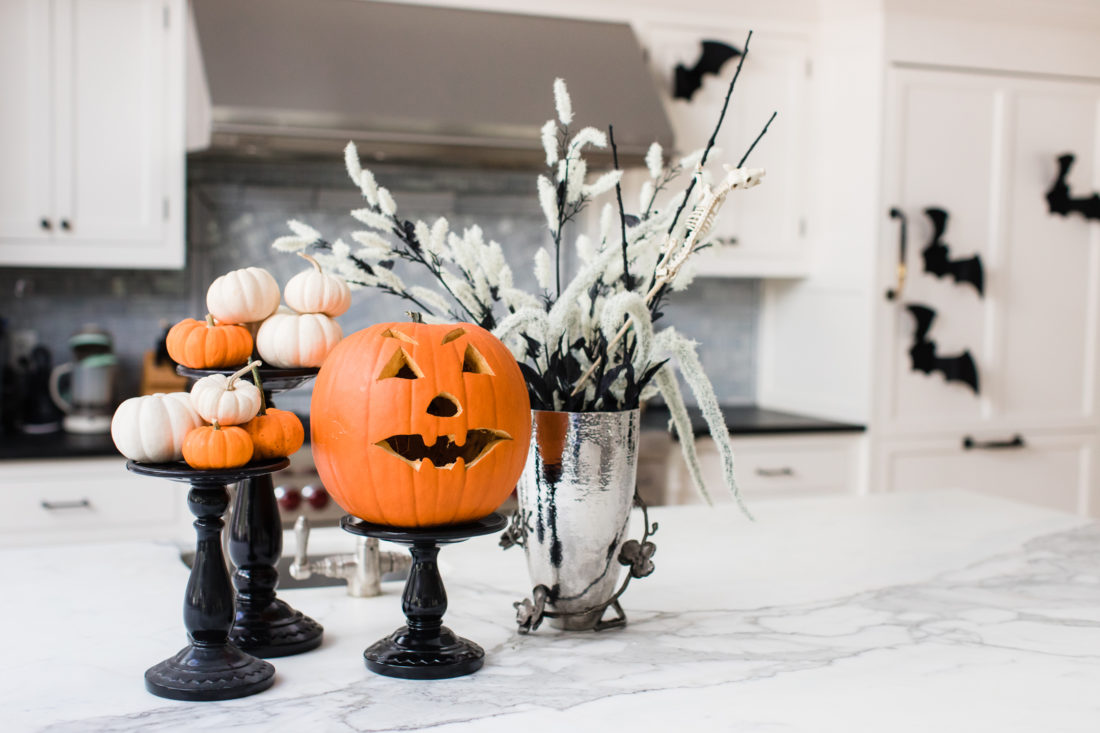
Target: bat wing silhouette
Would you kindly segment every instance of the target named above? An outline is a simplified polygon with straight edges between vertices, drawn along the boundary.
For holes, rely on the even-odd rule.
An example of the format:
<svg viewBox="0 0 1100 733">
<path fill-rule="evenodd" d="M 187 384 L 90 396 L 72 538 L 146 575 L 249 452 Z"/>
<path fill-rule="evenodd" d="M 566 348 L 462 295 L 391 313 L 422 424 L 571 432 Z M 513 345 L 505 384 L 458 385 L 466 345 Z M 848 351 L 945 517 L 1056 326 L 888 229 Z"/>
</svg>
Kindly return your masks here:
<svg viewBox="0 0 1100 733">
<path fill-rule="evenodd" d="M 701 53 L 694 66 L 689 68 L 681 64 L 677 64 L 674 71 L 673 86 L 673 98 L 691 100 L 695 93 L 702 85 L 704 74 L 718 74 L 725 63 L 735 57 L 743 55 L 739 49 L 721 42 L 704 39 L 701 43 Z"/>
<path fill-rule="evenodd" d="M 1058 158 L 1059 174 L 1046 196 L 1050 213 L 1066 216 L 1073 212 L 1081 213 L 1086 219 L 1100 220 L 1100 193 L 1094 193 L 1090 196 L 1077 198 L 1071 196 L 1069 186 L 1066 179 L 1075 161 L 1075 155 L 1067 153 Z"/>
<path fill-rule="evenodd" d="M 906 307 L 915 318 L 917 323 L 913 344 L 909 351 L 912 370 L 928 374 L 935 372 L 941 372 L 947 382 L 959 381 L 968 385 L 975 394 L 979 394 L 979 376 L 975 362 L 968 349 L 958 356 L 944 357 L 938 356 L 936 343 L 926 337 L 937 314 L 932 308 L 917 304 L 911 304 Z"/>
<path fill-rule="evenodd" d="M 966 259 L 950 260 L 949 246 L 941 241 L 947 225 L 948 214 L 945 210 L 933 207 L 925 209 L 925 213 L 932 221 L 934 232 L 933 239 L 922 252 L 925 271 L 940 278 L 950 274 L 957 283 L 967 282 L 974 286 L 980 295 L 984 295 L 984 271 L 979 254 Z"/>
</svg>

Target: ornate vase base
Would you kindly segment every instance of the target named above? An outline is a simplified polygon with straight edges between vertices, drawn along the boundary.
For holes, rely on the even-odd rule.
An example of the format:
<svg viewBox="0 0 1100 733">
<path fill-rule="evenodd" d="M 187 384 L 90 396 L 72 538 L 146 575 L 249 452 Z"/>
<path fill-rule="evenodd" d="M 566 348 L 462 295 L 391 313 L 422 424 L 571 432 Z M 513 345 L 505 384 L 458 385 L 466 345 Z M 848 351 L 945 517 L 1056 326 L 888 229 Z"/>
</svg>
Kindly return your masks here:
<svg viewBox="0 0 1100 733">
<path fill-rule="evenodd" d="M 556 629 L 570 631 L 599 631 L 626 626 L 627 621 L 625 613 L 617 600 L 590 612 L 572 613 L 559 612 L 554 615 L 547 615 L 549 625 Z M 610 609 L 615 615 L 611 618 L 604 619 Z"/>
<path fill-rule="evenodd" d="M 293 655 L 316 649 L 323 641 L 323 627 L 316 621 L 290 606 L 277 597 L 260 612 L 238 608 L 237 617 L 229 637 L 232 644 L 258 657 L 270 658 Z"/>
<path fill-rule="evenodd" d="M 188 646 L 175 655 L 148 669 L 145 673 L 145 686 L 150 693 L 165 698 L 188 701 L 212 701 L 233 699 L 247 696 L 266 690 L 274 683 L 274 665 L 243 652 L 230 644 L 214 646 Z"/>
<path fill-rule="evenodd" d="M 401 627 L 391 635 L 374 643 L 364 651 L 363 655 L 367 669 L 382 675 L 407 679 L 444 679 L 467 675 L 480 669 L 484 662 L 484 651 L 479 645 L 456 635 L 445 626 L 440 629 L 439 637 L 428 642 L 418 641 L 409 631 L 408 627 Z"/>
</svg>

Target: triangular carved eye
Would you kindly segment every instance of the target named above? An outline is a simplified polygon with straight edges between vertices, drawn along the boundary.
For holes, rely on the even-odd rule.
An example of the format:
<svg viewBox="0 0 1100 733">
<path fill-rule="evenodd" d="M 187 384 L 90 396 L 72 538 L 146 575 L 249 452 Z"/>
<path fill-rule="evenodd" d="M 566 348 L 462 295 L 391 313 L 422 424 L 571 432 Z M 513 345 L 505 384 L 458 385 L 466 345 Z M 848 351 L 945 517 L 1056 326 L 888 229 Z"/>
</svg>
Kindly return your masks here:
<svg viewBox="0 0 1100 733">
<path fill-rule="evenodd" d="M 379 375 L 378 380 L 393 378 L 408 379 L 415 379 L 423 376 L 423 372 L 403 348 L 398 348 L 382 370 Z"/>
<path fill-rule="evenodd" d="M 467 344 L 464 355 L 462 371 L 466 373 L 493 375 L 494 373 L 491 369 L 482 355 L 472 344 Z"/>
</svg>

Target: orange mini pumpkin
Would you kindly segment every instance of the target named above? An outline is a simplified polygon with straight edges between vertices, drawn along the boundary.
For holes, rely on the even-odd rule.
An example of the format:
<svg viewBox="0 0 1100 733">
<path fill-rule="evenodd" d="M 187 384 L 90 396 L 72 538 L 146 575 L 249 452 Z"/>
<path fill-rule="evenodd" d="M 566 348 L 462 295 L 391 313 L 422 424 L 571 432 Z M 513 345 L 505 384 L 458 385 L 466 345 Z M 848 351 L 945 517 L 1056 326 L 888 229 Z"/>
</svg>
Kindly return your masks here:
<svg viewBox="0 0 1100 733">
<path fill-rule="evenodd" d="M 401 527 L 422 527 L 475 521 L 493 512 L 512 491 L 524 467 L 530 439 L 530 404 L 524 378 L 508 348 L 486 330 L 472 324 L 387 323 L 373 326 L 348 336 L 330 352 L 315 381 L 311 406 L 312 451 L 320 478 L 333 499 L 349 513 L 372 522 Z"/>
<path fill-rule="evenodd" d="M 253 338 L 248 329 L 237 325 L 215 325 L 213 316 L 207 315 L 205 322 L 193 319 L 184 319 L 170 329 L 166 339 L 167 350 L 172 359 L 186 367 L 198 369 L 221 368 L 237 366 L 248 361 L 253 349 Z"/>
<path fill-rule="evenodd" d="M 258 460 L 289 456 L 299 450 L 304 442 L 304 429 L 301 421 L 294 413 L 274 408 L 268 408 L 242 426 L 252 441 L 254 447 L 253 458 Z"/>
<path fill-rule="evenodd" d="M 185 462 L 194 469 L 219 469 L 240 467 L 248 463 L 253 453 L 253 446 L 248 434 L 244 429 L 234 426 L 221 426 L 216 422 L 212 425 L 195 428 L 188 433 L 184 440 L 182 451 Z"/>
</svg>

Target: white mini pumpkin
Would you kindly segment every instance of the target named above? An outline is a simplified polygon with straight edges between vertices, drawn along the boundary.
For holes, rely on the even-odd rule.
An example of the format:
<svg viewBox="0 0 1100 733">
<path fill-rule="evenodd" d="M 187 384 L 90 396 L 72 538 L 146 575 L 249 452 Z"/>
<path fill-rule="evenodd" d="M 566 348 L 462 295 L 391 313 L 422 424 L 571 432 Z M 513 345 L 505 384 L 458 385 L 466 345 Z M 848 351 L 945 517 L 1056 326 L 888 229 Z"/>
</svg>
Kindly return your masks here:
<svg viewBox="0 0 1100 733">
<path fill-rule="evenodd" d="M 350 306 L 351 298 L 350 288 L 343 278 L 323 272 L 319 263 L 309 255 L 299 252 L 298 254 L 309 262 L 313 267 L 294 276 L 288 281 L 284 289 L 285 301 L 290 308 L 300 313 L 319 313 L 335 318 L 346 312 Z"/>
<path fill-rule="evenodd" d="M 300 314 L 286 308 L 280 308 L 278 312 L 264 321 L 256 335 L 256 345 L 259 355 L 270 365 L 282 368 L 319 367 L 330 352 L 342 338 L 342 330 L 339 324 L 324 314 L 314 313 Z"/>
<path fill-rule="evenodd" d="M 128 398 L 116 409 L 111 424 L 111 436 L 119 452 L 129 459 L 140 462 L 161 463 L 181 460 L 183 441 L 189 431 L 201 425 L 202 420 L 191 404 L 190 396 L 186 392 L 164 393 Z"/>
<path fill-rule="evenodd" d="M 264 320 L 277 310 L 280 300 L 280 289 L 275 279 L 265 268 L 249 267 L 232 271 L 217 278 L 209 287 L 206 300 L 208 312 L 221 323 L 230 324 L 240 324 Z"/>
<path fill-rule="evenodd" d="M 253 384 L 238 379 L 254 366 L 261 365 L 257 360 L 230 376 L 215 374 L 201 378 L 193 385 L 190 394 L 192 405 L 200 417 L 208 423 L 217 423 L 223 426 L 239 425 L 247 422 L 257 415 L 260 409 L 262 396 L 259 389 Z"/>
</svg>

